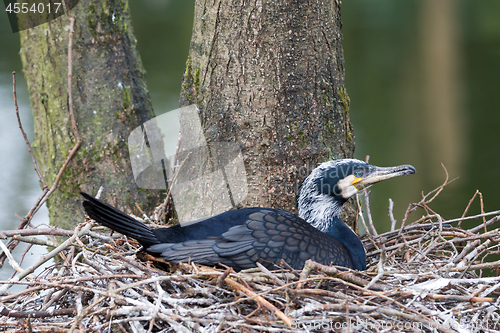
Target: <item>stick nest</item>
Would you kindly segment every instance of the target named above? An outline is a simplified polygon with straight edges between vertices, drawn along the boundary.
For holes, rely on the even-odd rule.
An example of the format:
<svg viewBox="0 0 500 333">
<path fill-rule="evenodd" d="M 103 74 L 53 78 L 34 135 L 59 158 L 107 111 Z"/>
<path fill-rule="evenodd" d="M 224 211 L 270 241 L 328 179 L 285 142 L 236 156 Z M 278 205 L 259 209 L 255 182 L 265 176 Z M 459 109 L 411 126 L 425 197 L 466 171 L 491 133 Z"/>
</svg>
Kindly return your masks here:
<svg viewBox="0 0 500 333">
<path fill-rule="evenodd" d="M 486 230 L 499 220 L 499 211 L 445 222 L 438 214 L 426 209 L 427 196 L 420 203 L 410 205 L 401 228 L 379 235 L 365 235 L 362 239 L 367 252 L 368 270 L 360 272 L 338 267 L 326 267 L 308 260 L 303 271 L 296 272 L 285 265 L 272 273 L 261 267 L 236 273 L 225 267 L 207 267 L 188 263 L 171 266 L 165 271 L 155 267 L 164 263 L 138 260 L 136 256 L 138 244 L 121 236 L 105 236 L 87 222 L 77 228 L 65 246 L 56 249 L 61 260 L 37 276 L 16 282 L 16 278 L 1 282 L 4 286 L 23 283 L 27 288 L 14 294 L 5 293 L 0 299 L 2 304 L 0 330 L 12 332 L 214 332 L 310 332 L 339 331 L 374 332 L 395 330 L 404 332 L 427 331 L 495 331 L 500 329 L 500 304 L 497 296 L 500 291 L 499 261 L 492 261 L 490 255 L 499 253 L 500 229 Z M 478 227 L 468 230 L 451 226 L 455 221 L 496 215 Z M 418 207 L 423 207 L 428 214 L 413 223 L 404 226 L 409 214 Z"/>
</svg>

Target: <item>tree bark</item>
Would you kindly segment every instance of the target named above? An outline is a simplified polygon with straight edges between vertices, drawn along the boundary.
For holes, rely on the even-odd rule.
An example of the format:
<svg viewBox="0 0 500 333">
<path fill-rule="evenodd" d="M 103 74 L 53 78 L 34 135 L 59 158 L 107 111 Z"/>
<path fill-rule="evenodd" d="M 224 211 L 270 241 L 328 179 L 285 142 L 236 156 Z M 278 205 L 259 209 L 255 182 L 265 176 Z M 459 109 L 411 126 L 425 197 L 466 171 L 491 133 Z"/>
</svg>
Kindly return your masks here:
<svg viewBox="0 0 500 333">
<path fill-rule="evenodd" d="M 266 1 L 220 0 L 212 2 L 196 0 L 193 33 L 181 93 L 181 106 L 196 103 L 199 107 L 199 115 L 207 142 L 236 142 L 242 150 L 247 177 L 248 195 L 241 206 L 264 206 L 289 210 L 295 210 L 295 196 L 301 181 L 321 162 L 332 159 L 352 157 L 354 149 L 353 132 L 349 117 L 349 99 L 344 84 L 344 66 L 340 12 L 340 1 Z"/>
<path fill-rule="evenodd" d="M 75 18 L 75 27 L 72 62 L 73 66 L 72 93 L 77 126 L 83 143 L 64 173 L 59 186 L 47 202 L 51 224 L 70 229 L 77 223 L 81 222 L 84 215 L 78 193 L 82 190 L 95 194 L 99 187 L 104 186 L 106 193 L 104 197 L 111 203 L 123 209 L 137 202 L 146 212 L 159 203 L 160 191 L 142 191 L 135 185 L 128 152 L 127 139 L 132 130 L 154 116 L 145 81 L 145 72 L 139 55 L 126 0 L 81 0 L 71 13 Z M 48 186 L 52 186 L 58 171 L 75 142 L 69 115 L 67 90 L 68 62 L 69 14 L 46 24 L 21 32 L 21 55 L 25 76 L 28 84 L 35 123 L 35 153 Z"/>
</svg>

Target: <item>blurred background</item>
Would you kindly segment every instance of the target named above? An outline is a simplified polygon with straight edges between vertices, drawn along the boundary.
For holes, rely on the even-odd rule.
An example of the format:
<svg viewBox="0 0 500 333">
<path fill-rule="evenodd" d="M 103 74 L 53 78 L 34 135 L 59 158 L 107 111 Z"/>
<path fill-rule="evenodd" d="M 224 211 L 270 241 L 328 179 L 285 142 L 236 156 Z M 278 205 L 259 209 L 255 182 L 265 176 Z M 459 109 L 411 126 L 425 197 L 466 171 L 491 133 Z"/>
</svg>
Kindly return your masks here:
<svg viewBox="0 0 500 333">
<path fill-rule="evenodd" d="M 395 201 L 395 217 L 400 223 L 408 203 L 420 201 L 422 194 L 440 186 L 445 178 L 442 162 L 452 179 L 459 177 L 443 191 L 430 207 L 447 219 L 461 216 L 470 199 L 477 189 L 483 193 L 485 211 L 500 210 L 500 194 L 496 188 L 500 182 L 500 156 L 498 146 L 500 142 L 500 99 L 497 94 L 500 86 L 500 0 L 345 0 L 342 4 L 342 13 L 347 91 L 351 99 L 350 113 L 356 137 L 356 158 L 363 159 L 369 154 L 371 163 L 381 166 L 411 164 L 418 169 L 417 175 L 384 182 L 374 187 L 370 197 L 372 215 L 379 232 L 390 230 L 390 223 L 387 215 L 388 197 Z M 19 33 L 12 34 L 6 15 L 0 14 L 0 161 L 0 231 L 16 228 L 20 220 L 14 214 L 24 216 L 41 193 L 37 177 L 16 120 L 12 94 L 12 70 L 18 73 L 18 96 L 22 121 L 29 138 L 33 139 L 33 119 L 19 55 Z M 156 115 L 178 108 L 181 81 L 188 51 L 192 25 L 194 1 L 178 0 L 129 0 L 135 29 Z M 34 220 L 34 224 L 48 224 L 47 210 L 40 210 Z M 25 260 L 29 262 L 45 250 L 35 245 Z M 471 206 L 469 214 L 480 213 L 479 200 Z M 6 279 L 10 274 L 4 268 L 0 273 L 0 279 Z M 417 219 L 424 213 L 418 210 L 409 221 Z M 24 249 L 19 246 L 15 254 L 18 258 Z"/>
</svg>

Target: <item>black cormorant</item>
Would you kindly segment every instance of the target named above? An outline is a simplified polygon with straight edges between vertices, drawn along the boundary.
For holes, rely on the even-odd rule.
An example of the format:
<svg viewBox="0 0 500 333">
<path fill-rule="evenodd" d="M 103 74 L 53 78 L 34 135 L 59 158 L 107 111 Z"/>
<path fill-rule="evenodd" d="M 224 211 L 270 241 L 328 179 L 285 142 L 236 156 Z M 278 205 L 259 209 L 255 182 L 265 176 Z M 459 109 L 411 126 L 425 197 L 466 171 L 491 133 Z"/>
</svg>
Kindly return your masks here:
<svg viewBox="0 0 500 333">
<path fill-rule="evenodd" d="M 233 210 L 211 217 L 203 219 L 196 223 L 185 226 L 177 225 L 167 228 L 153 229 L 113 207 L 85 193 L 81 193 L 86 199 L 83 203 L 84 208 L 90 217 L 99 223 L 136 240 L 142 245 L 147 253 L 173 263 L 192 261 L 199 264 L 211 265 L 222 263 L 237 270 L 255 267 L 257 261 L 269 268 L 276 268 L 282 259 L 296 269 L 302 269 L 307 258 L 326 265 L 331 264 L 361 270 L 366 270 L 366 256 L 362 243 L 354 232 L 342 222 L 339 216 L 343 205 L 349 198 L 368 186 L 383 180 L 397 176 L 413 174 L 417 171 L 410 165 L 383 168 L 374 166 L 355 159 L 342 159 L 325 162 L 319 165 L 302 183 L 297 198 L 299 216 L 283 210 L 256 207 Z"/>
</svg>

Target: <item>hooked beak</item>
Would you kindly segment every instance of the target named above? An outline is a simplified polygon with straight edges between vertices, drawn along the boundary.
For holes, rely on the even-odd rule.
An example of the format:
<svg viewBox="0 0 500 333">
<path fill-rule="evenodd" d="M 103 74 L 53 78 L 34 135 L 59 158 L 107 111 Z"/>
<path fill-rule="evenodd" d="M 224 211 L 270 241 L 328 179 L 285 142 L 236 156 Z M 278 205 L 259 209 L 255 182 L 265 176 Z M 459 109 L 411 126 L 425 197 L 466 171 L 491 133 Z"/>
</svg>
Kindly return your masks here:
<svg viewBox="0 0 500 333">
<path fill-rule="evenodd" d="M 374 167 L 369 169 L 366 174 L 361 177 L 353 177 L 355 178 L 351 183 L 352 187 L 353 186 L 359 191 L 371 185 L 390 178 L 401 176 L 411 175 L 416 173 L 416 169 L 410 165 L 399 165 L 401 166 L 389 167 Z"/>
</svg>

